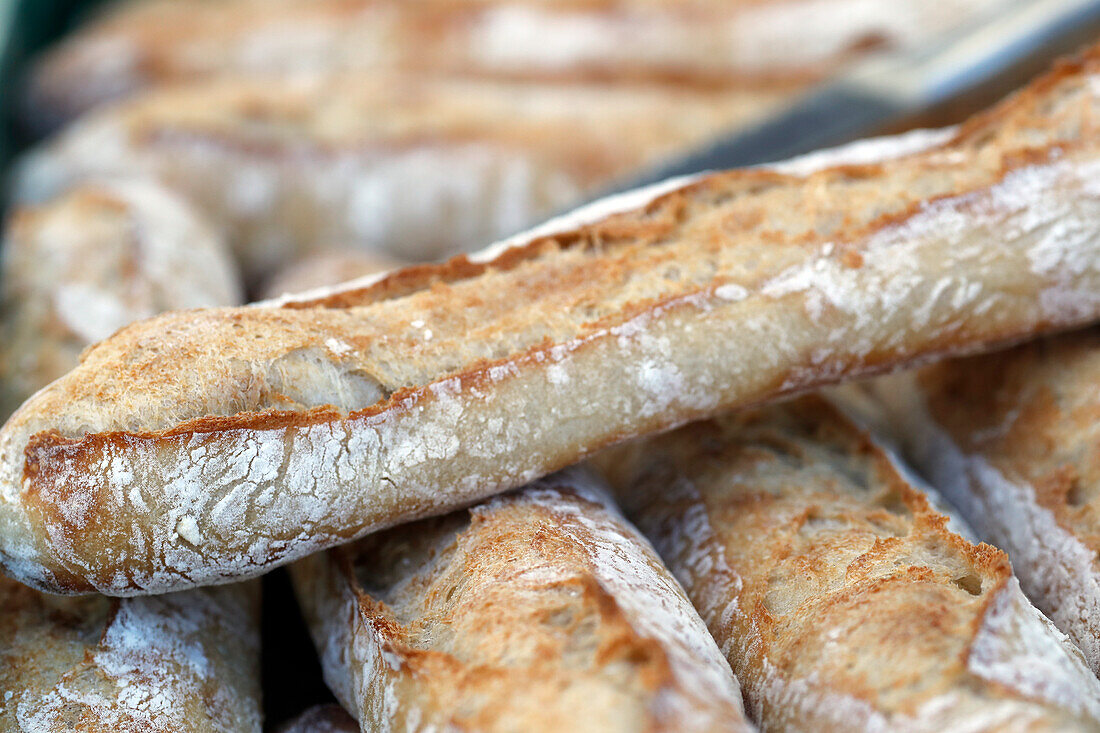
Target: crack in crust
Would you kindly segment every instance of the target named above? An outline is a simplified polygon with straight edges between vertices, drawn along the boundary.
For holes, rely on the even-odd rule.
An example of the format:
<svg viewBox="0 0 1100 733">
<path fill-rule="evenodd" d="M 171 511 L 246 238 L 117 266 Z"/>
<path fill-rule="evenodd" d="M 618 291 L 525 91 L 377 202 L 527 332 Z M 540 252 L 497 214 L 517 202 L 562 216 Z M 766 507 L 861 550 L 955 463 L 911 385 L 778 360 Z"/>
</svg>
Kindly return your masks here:
<svg viewBox="0 0 1100 733">
<path fill-rule="evenodd" d="M 86 353 L 81 366 L 29 401 L 0 432 L 0 562 L 22 579 L 56 590 L 140 593 L 241 578 L 380 528 L 448 510 L 556 470 L 616 441 L 845 378 L 943 354 L 963 352 L 1095 320 L 1100 313 L 1100 164 L 1095 123 L 1100 50 L 1093 50 L 961 128 L 949 140 L 915 152 L 911 141 L 879 142 L 877 162 L 844 166 L 846 151 L 815 159 L 816 170 L 727 172 L 601 204 L 481 255 L 401 270 L 324 295 L 241 308 L 174 313 L 130 326 Z"/>
</svg>

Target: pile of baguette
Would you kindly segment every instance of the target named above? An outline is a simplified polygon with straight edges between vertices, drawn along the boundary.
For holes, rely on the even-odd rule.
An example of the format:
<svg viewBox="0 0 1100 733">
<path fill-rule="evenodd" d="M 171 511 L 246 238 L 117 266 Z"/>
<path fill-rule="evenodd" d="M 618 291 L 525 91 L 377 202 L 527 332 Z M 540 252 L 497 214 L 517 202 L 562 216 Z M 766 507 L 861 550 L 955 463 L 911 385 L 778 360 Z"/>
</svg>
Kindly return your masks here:
<svg viewBox="0 0 1100 733">
<path fill-rule="evenodd" d="M 701 174 L 597 201 L 540 224 L 541 219 L 620 179 L 761 115 L 873 48 L 915 45 L 997 6 L 998 0 L 553 0 L 139 0 L 111 8 L 47 52 L 31 70 L 22 102 L 25 125 L 46 136 L 16 164 L 0 256 L 0 643 L 0 732 L 79 731 L 444 731 L 1100 731 L 1100 333 L 1085 328 L 1100 322 L 1100 45 L 1087 49 L 960 126 L 868 140 L 761 168 Z M 286 565 L 304 619 L 336 704 L 311 708 L 292 721 L 263 720 L 259 576 Z"/>
</svg>

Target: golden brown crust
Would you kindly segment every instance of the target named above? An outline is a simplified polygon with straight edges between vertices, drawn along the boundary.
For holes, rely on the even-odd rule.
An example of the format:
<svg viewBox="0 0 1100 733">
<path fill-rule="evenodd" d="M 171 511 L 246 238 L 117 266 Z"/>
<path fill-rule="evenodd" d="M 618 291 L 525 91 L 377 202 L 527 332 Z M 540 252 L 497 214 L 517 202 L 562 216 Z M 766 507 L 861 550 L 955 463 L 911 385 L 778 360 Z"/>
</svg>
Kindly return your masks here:
<svg viewBox="0 0 1100 733">
<path fill-rule="evenodd" d="M 68 730 L 86 733 L 172 733 L 185 730 L 200 733 L 232 733 L 261 730 L 258 621 L 259 589 L 255 583 L 211 590 L 207 589 L 153 598 L 122 600 L 93 596 L 77 599 L 45 595 L 0 576 L 0 732 L 13 733 Z"/>
<path fill-rule="evenodd" d="M 357 711 L 363 729 L 423 727 L 445 729 L 626 731 L 747 730 L 735 680 L 688 601 L 646 542 L 621 518 L 590 480 L 575 471 L 548 478 L 526 489 L 453 514 L 370 535 L 353 545 L 306 559 L 290 569 L 324 663 L 326 678 L 345 706 Z"/>
<path fill-rule="evenodd" d="M 612 442 L 840 379 L 942 354 L 960 352 L 1094 320 L 1100 313 L 1100 201 L 1095 194 L 1094 85 L 1100 51 L 1093 50 L 966 127 L 945 144 L 883 162 L 900 142 L 886 143 L 877 163 L 828 167 L 812 172 L 739 171 L 703 177 L 666 193 L 640 192 L 518 239 L 498 251 L 389 273 L 375 283 L 277 306 L 176 313 L 132 326 L 87 353 L 81 366 L 25 405 L 0 434 L 0 525 L 5 525 L 4 565 L 45 587 L 130 593 L 236 578 L 403 520 L 439 513 L 562 467 Z"/>
<path fill-rule="evenodd" d="M 1010 350 L 941 364 L 921 373 L 920 384 L 927 393 L 930 415 L 955 439 L 964 452 L 981 454 L 990 464 L 1012 480 L 1021 480 L 1034 486 L 1036 504 L 1050 511 L 1059 526 L 1100 553 L 1100 453 L 1094 433 L 1100 417 L 1100 403 L 1095 398 L 1100 334 L 1093 330 L 1023 344 Z"/>
<path fill-rule="evenodd" d="M 1096 425 L 1100 410 L 1096 387 L 1100 366 L 1100 336 L 1094 330 L 1029 343 L 1006 352 L 948 362 L 911 375 L 900 375 L 876 387 L 912 459 L 952 499 L 981 535 L 1007 550 L 1029 596 L 1080 646 L 1094 669 L 1100 669 L 1100 502 Z"/>
<path fill-rule="evenodd" d="M 748 705 L 764 727 L 827 730 L 866 726 L 931 731 L 948 724 L 975 730 L 1002 730 L 1009 720 L 1019 730 L 1090 730 L 1100 722 L 1100 686 L 1077 652 L 1022 598 L 1005 555 L 989 545 L 973 545 L 946 529 L 947 518 L 932 509 L 924 495 L 907 482 L 884 453 L 819 399 L 805 398 L 786 405 L 728 416 L 609 451 L 596 458 L 624 502 L 625 510 L 649 536 L 687 590 L 743 684 Z"/>
</svg>

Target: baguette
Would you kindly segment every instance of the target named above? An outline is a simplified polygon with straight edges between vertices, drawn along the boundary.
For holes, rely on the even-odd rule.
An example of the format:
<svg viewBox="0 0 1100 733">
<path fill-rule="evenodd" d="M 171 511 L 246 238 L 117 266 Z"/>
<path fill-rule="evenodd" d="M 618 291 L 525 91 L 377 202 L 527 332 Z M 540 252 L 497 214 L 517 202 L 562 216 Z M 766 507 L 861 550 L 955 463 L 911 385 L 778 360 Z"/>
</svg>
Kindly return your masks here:
<svg viewBox="0 0 1100 733">
<path fill-rule="evenodd" d="M 82 350 L 128 324 L 168 310 L 241 304 L 243 300 L 238 272 L 224 245 L 182 200 L 154 184 L 118 181 L 89 184 L 43 206 L 16 210 L 6 228 L 0 254 L 0 414 L 6 417 L 30 395 L 78 365 Z"/>
<path fill-rule="evenodd" d="M 1100 334 L 1091 330 L 1027 344 L 1008 352 L 953 361 L 913 373 L 900 374 L 872 386 L 897 432 L 899 442 L 920 470 L 956 504 L 982 537 L 1007 551 L 1026 594 L 1081 648 L 1094 671 L 1100 672 L 1100 524 L 1096 454 L 1097 377 L 1100 373 Z"/>
<path fill-rule="evenodd" d="M 360 728 L 357 722 L 339 705 L 330 704 L 326 705 L 318 705 L 308 709 L 293 720 L 278 729 L 278 733 L 359 733 Z"/>
<path fill-rule="evenodd" d="M 989 545 L 974 545 L 946 529 L 947 518 L 934 510 L 920 490 L 907 482 L 887 455 L 818 397 L 767 409 L 750 411 L 688 426 L 673 433 L 612 449 L 594 460 L 609 479 L 626 512 L 651 539 L 699 609 L 742 684 L 748 710 L 765 730 L 1049 731 L 1096 730 L 1100 723 L 1100 683 L 1087 667 L 1079 651 L 1024 598 L 1004 554 Z"/>
<path fill-rule="evenodd" d="M 597 731 L 747 731 L 736 680 L 696 611 L 646 541 L 611 506 L 603 488 L 575 469 L 472 508 L 368 536 L 356 544 L 310 557 L 290 567 L 297 594 L 322 658 L 326 680 L 347 709 L 356 711 L 362 730 Z"/>
<path fill-rule="evenodd" d="M 806 164 L 708 175 L 604 201 L 470 258 L 399 270 L 335 290 L 251 307 L 170 314 L 130 326 L 86 353 L 82 365 L 28 401 L 0 431 L 0 564 L 24 581 L 61 592 L 142 593 L 238 579 L 394 524 L 447 511 L 550 473 L 616 441 L 853 376 L 1093 321 L 1100 315 L 1100 141 L 1094 125 L 1100 50 L 1093 50 L 936 144 L 918 151 L 920 138 L 871 143 L 881 162 L 810 170 Z M 867 156 L 863 146 L 830 159 Z"/>
<path fill-rule="evenodd" d="M 270 298 L 330 286 L 399 267 L 400 262 L 384 256 L 353 250 L 333 250 L 299 260 L 277 271 L 260 288 L 260 298 Z"/>
<path fill-rule="evenodd" d="M 146 598 L 117 600 L 100 596 L 65 598 L 43 594 L 0 576 L 0 731 L 7 733 L 40 733 L 44 731 L 79 731 L 83 733 L 173 733 L 180 730 L 198 733 L 259 733 L 261 729 L 259 650 L 259 584 L 253 583 Z"/>
<path fill-rule="evenodd" d="M 720 131 L 761 111 L 762 103 L 714 90 L 562 84 L 532 85 L 377 74 L 286 81 L 224 80 L 154 92 L 83 118 L 23 163 L 15 184 L 17 198 L 31 202 L 50 197 L 88 176 L 156 177 L 184 194 L 228 237 L 250 279 L 262 277 L 293 260 L 335 248 L 362 248 L 405 260 L 426 260 L 466 250 L 515 232 L 618 178 L 710 139 Z"/>
<path fill-rule="evenodd" d="M 665 0 L 590 0 L 558 2 L 459 0 L 408 2 L 401 0 L 292 0 L 274 4 L 263 0 L 242 0 L 202 3 L 178 1 L 131 3 L 78 31 L 49 52 L 32 72 L 23 115 L 32 127 L 43 132 L 95 105 L 145 89 L 230 74 L 275 77 L 382 68 L 556 80 L 644 80 L 727 87 L 742 95 L 769 99 L 777 86 L 789 94 L 870 50 L 926 42 L 951 27 L 1006 3 L 1002 0 L 909 0 L 887 4 L 860 0 L 759 1 Z"/>
</svg>

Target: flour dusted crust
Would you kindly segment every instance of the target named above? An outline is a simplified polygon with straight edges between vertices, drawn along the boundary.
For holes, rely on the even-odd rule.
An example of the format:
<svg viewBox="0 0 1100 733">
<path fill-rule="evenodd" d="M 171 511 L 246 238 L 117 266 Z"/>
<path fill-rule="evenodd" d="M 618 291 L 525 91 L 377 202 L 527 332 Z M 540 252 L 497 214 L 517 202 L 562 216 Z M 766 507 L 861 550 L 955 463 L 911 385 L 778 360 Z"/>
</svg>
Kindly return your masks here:
<svg viewBox="0 0 1100 733">
<path fill-rule="evenodd" d="M 1024 599 L 1004 554 L 989 545 L 974 545 L 946 529 L 947 521 L 898 471 L 888 455 L 818 398 L 806 398 L 775 407 L 745 411 L 609 450 L 594 459 L 620 496 L 625 512 L 646 533 L 687 591 L 738 675 L 751 713 L 764 729 L 912 731 L 1095 730 L 1100 723 L 1100 685 L 1075 647 Z"/>
<path fill-rule="evenodd" d="M 151 176 L 187 195 L 233 244 L 249 276 L 262 276 L 301 257 L 338 248 L 359 248 L 407 261 L 431 259 L 466 251 L 518 231 L 623 177 L 691 148 L 769 108 L 759 92 L 751 98 L 718 90 L 643 85 L 502 83 L 379 73 L 287 80 L 224 79 L 155 91 L 81 119 L 23 162 L 15 189 L 23 200 L 41 200 L 90 175 Z"/>
<path fill-rule="evenodd" d="M 68 598 L 44 594 L 0 576 L 0 731 L 7 733 L 51 733 L 64 730 L 85 733 L 260 733 L 261 727 L 259 656 L 259 586 L 253 583 L 138 599 L 110 599 L 99 596 Z"/>
<path fill-rule="evenodd" d="M 326 679 L 343 704 L 356 712 L 363 730 L 747 731 L 736 680 L 696 611 L 646 541 L 624 520 L 592 477 L 573 469 L 466 510 L 368 536 L 357 543 L 306 559 L 290 567 L 296 589 L 322 658 Z"/>
<path fill-rule="evenodd" d="M 133 2 L 72 34 L 45 57 L 33 73 L 24 109 L 31 125 L 44 130 L 100 103 L 152 87 L 230 74 L 270 77 L 323 75 L 334 71 L 384 68 L 564 81 L 599 79 L 617 82 L 637 79 L 726 87 L 767 100 L 775 87 L 789 93 L 834 71 L 841 64 L 874 49 L 918 44 L 1004 4 L 1004 0 L 952 0 L 881 3 L 876 0 L 780 0 L 740 2 L 729 0 L 592 0 L 545 2 L 526 0 L 437 0 L 410 2 L 399 0 L 289 0 L 275 4 L 262 0 L 197 3 L 190 0 Z"/>
<path fill-rule="evenodd" d="M 0 414 L 6 417 L 31 394 L 78 365 L 80 353 L 89 345 L 106 338 L 125 325 L 170 310 L 241 304 L 243 300 L 239 275 L 225 245 L 184 201 L 154 183 L 131 181 L 97 182 L 84 185 L 59 198 L 37 207 L 15 208 L 6 227 L 0 253 Z"/>
<path fill-rule="evenodd" d="M 1100 407 L 1100 333 L 1088 331 L 1033 342 L 1002 353 L 947 362 L 915 373 L 900 374 L 872 385 L 873 393 L 878 396 L 913 462 L 954 502 L 982 536 L 1007 551 L 1025 592 L 1082 650 L 1094 670 L 1100 670 L 1100 509 L 1097 469 L 1097 414 Z"/>
<path fill-rule="evenodd" d="M 615 200 L 626 209 L 591 221 L 508 241 L 487 255 L 407 268 L 315 297 L 298 297 L 252 307 L 171 314 L 133 325 L 85 354 L 82 365 L 28 401 L 0 432 L 0 560 L 10 573 L 43 587 L 71 592 L 141 593 L 237 579 L 384 527 L 445 511 L 543 476 L 611 443 L 744 405 L 941 354 L 963 352 L 1095 320 L 1100 314 L 1100 159 L 1095 128 L 1100 51 L 1092 51 L 959 129 L 948 141 L 899 157 L 855 166 L 835 165 L 802 175 L 760 169 L 717 174 Z"/>
</svg>

